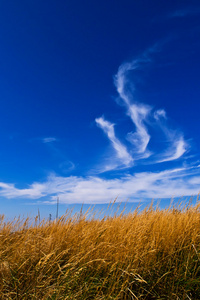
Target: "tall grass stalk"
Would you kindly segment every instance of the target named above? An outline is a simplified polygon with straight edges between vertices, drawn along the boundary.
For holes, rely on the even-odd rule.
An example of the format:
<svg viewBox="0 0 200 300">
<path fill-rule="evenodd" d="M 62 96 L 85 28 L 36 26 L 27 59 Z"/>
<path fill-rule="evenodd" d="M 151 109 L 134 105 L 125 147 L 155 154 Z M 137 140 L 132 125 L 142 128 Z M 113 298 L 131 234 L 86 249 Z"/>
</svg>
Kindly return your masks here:
<svg viewBox="0 0 200 300">
<path fill-rule="evenodd" d="M 84 299 L 184 299 L 200 299 L 200 203 L 198 202 L 195 206 L 187 205 L 180 210 L 172 206 L 168 209 L 160 210 L 152 205 L 140 212 L 137 208 L 134 213 L 117 215 L 100 219 L 96 219 L 95 215 L 88 220 L 86 214 L 72 216 L 70 212 L 58 219 L 50 222 L 43 220 L 39 222 L 39 216 L 30 227 L 30 219 L 21 220 L 20 218 L 12 222 L 5 222 L 2 215 L 0 219 L 0 299 Z"/>
</svg>

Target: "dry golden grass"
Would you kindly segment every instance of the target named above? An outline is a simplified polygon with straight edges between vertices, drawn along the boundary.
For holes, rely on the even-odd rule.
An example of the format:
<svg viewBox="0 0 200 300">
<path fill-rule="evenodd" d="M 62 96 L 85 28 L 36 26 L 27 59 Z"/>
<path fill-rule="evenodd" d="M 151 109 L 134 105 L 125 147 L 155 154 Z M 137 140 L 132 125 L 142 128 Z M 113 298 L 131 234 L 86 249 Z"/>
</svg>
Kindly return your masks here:
<svg viewBox="0 0 200 300">
<path fill-rule="evenodd" d="M 42 221 L 39 225 L 37 218 L 32 226 L 28 226 L 30 220 L 16 220 L 7 224 L 2 217 L 0 223 L 0 299 L 85 299 L 185 299 L 200 299 L 200 203 L 194 207 L 188 206 L 181 210 L 171 208 L 163 210 L 155 209 L 151 206 L 141 212 L 137 210 L 133 213 L 101 219 L 94 219 L 87 220 L 85 216 L 73 217 L 69 214 L 53 222 Z"/>
</svg>

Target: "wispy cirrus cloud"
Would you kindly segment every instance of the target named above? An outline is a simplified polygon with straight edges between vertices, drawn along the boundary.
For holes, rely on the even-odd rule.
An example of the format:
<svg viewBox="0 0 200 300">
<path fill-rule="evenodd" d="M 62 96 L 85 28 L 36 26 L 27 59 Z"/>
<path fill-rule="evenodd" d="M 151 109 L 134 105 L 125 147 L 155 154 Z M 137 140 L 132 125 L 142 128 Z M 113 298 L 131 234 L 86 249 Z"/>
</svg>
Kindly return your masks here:
<svg viewBox="0 0 200 300">
<path fill-rule="evenodd" d="M 136 59 L 131 62 L 122 64 L 119 68 L 114 80 L 115 85 L 118 93 L 120 97 L 124 103 L 126 107 L 128 116 L 130 117 L 136 128 L 136 131 L 128 133 L 128 139 L 135 147 L 136 152 L 141 153 L 145 153 L 150 139 L 150 136 L 146 127 L 144 123 L 148 117 L 151 111 L 151 107 L 145 104 L 134 101 L 133 92 L 134 89 L 133 84 L 129 79 L 128 74 L 131 71 L 133 71 L 139 68 L 140 64 L 146 62 L 147 58 L 143 59 Z M 131 84 L 131 92 L 130 89 L 130 82 Z"/>
<path fill-rule="evenodd" d="M 117 138 L 115 134 L 114 128 L 114 124 L 111 123 L 105 120 L 104 117 L 99 117 L 101 118 L 96 118 L 95 120 L 97 124 L 104 132 L 107 136 L 108 138 L 111 142 L 116 152 L 117 157 L 119 160 L 119 165 L 123 165 L 127 167 L 132 165 L 133 161 L 133 160 L 130 154 L 128 153 L 126 148 Z"/>
<path fill-rule="evenodd" d="M 184 140 L 184 138 L 183 133 L 182 133 L 178 130 L 173 130 L 167 127 L 166 122 L 164 123 L 163 121 L 167 120 L 167 116 L 165 110 L 161 109 L 158 110 L 154 112 L 154 117 L 158 125 L 164 133 L 166 137 L 166 139 L 167 149 L 163 152 L 158 154 L 159 158 L 160 157 L 157 161 L 157 163 L 172 161 L 178 159 L 184 155 L 187 151 L 189 147 L 188 143 Z"/>
<path fill-rule="evenodd" d="M 117 73 L 114 77 L 114 83 L 122 104 L 126 109 L 126 113 L 132 122 L 135 130 L 127 133 L 125 140 L 129 142 L 129 145 L 124 145 L 120 140 L 116 138 L 114 131 L 114 124 L 104 120 L 103 118 L 96 119 L 96 122 L 103 131 L 105 132 L 112 143 L 118 157 L 124 158 L 124 164 L 131 167 L 130 162 L 142 159 L 149 159 L 153 154 L 154 158 L 152 160 L 153 164 L 158 163 L 173 161 L 183 156 L 188 149 L 188 143 L 185 141 L 183 133 L 179 130 L 171 129 L 167 124 L 167 115 L 165 109 L 160 109 L 154 110 L 153 106 L 141 102 L 136 99 L 135 96 L 136 85 L 132 79 L 131 75 L 139 69 L 144 69 L 147 64 L 151 62 L 151 57 L 152 53 L 157 52 L 159 48 L 158 44 L 150 48 L 139 57 L 129 62 L 123 63 L 119 68 Z M 159 152 L 151 147 L 151 140 L 156 137 L 150 135 L 150 130 L 151 125 L 161 129 L 165 136 L 165 140 L 163 142 L 163 150 L 159 150 Z M 154 125 L 150 123 L 153 118 L 155 120 Z M 156 139 L 160 139 L 157 135 Z M 116 163 L 113 167 L 117 167 Z"/>
<path fill-rule="evenodd" d="M 153 115 L 156 121 L 158 121 L 162 118 L 167 119 L 166 112 L 164 109 L 159 109 L 153 113 L 155 114 Z"/>
<path fill-rule="evenodd" d="M 139 69 L 145 68 L 146 64 L 151 62 L 151 54 L 156 51 L 156 47 L 152 47 L 138 58 L 122 64 L 114 78 L 114 82 L 118 95 L 122 102 L 126 110 L 126 114 L 131 121 L 133 126 L 133 130 L 125 135 L 123 141 L 117 137 L 115 130 L 115 123 L 109 121 L 102 117 L 95 119 L 97 126 L 102 129 L 112 146 L 114 154 L 106 161 L 102 162 L 102 167 L 99 173 L 112 170 L 126 169 L 129 168 L 128 172 L 124 171 L 123 176 L 111 179 L 98 176 L 59 176 L 55 174 L 50 174 L 45 181 L 32 183 L 27 188 L 21 189 L 17 188 L 15 184 L 0 182 L 0 196 L 11 199 L 14 198 L 24 198 L 43 201 L 43 198 L 48 196 L 51 203 L 55 203 L 58 195 L 62 203 L 107 203 L 114 199 L 118 196 L 118 201 L 123 201 L 128 199 L 131 201 L 137 201 L 143 199 L 156 199 L 195 195 L 199 193 L 200 189 L 200 165 L 196 166 L 183 167 L 184 164 L 180 164 L 180 167 L 172 168 L 168 164 L 167 169 L 154 171 L 136 172 L 133 168 L 136 162 L 138 166 L 142 158 L 142 165 L 159 164 L 177 160 L 182 158 L 185 153 L 189 150 L 189 144 L 185 139 L 183 133 L 178 129 L 173 129 L 168 125 L 169 121 L 166 111 L 162 108 L 154 109 L 153 105 L 146 104 L 139 101 L 135 98 L 135 91 L 137 87 L 132 78 L 132 73 Z M 151 142 L 153 139 L 160 140 L 160 143 L 163 147 L 156 148 Z M 52 137 L 47 137 L 43 139 L 44 143 L 51 143 L 57 140 Z M 153 126 L 157 130 L 156 136 L 152 135 L 152 130 Z M 164 140 L 159 137 L 158 133 L 164 135 Z M 74 168 L 74 164 L 70 163 L 70 167 Z M 53 144 L 49 144 L 52 148 Z"/>
<path fill-rule="evenodd" d="M 176 140 L 172 141 L 170 146 L 167 150 L 167 151 L 162 154 L 162 158 L 156 162 L 163 162 L 172 161 L 178 159 L 183 156 L 183 154 L 187 151 L 188 147 L 187 143 L 184 140 L 183 136 L 181 136 Z"/>
<path fill-rule="evenodd" d="M 54 137 L 46 137 L 42 139 L 42 142 L 45 143 L 51 143 L 56 141 L 58 140 Z"/>
</svg>

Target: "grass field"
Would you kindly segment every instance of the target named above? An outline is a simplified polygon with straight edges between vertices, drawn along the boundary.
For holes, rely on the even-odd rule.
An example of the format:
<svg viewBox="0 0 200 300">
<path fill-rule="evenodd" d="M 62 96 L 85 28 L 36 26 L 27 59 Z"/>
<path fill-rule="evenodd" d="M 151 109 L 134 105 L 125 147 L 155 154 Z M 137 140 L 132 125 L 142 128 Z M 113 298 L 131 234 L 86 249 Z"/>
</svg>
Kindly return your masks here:
<svg viewBox="0 0 200 300">
<path fill-rule="evenodd" d="M 86 215 L 81 214 L 73 216 L 69 213 L 55 221 L 39 221 L 37 216 L 30 227 L 30 219 L 22 220 L 18 219 L 11 222 L 5 222 L 2 215 L 0 223 L 0 299 L 84 299 L 180 299 L 200 299 L 200 204 L 198 200 L 195 206 L 188 205 L 181 209 L 173 207 L 164 210 L 156 209 L 151 206 L 142 211 L 137 210 L 133 213 L 100 219 L 94 218 L 87 219 Z"/>
</svg>

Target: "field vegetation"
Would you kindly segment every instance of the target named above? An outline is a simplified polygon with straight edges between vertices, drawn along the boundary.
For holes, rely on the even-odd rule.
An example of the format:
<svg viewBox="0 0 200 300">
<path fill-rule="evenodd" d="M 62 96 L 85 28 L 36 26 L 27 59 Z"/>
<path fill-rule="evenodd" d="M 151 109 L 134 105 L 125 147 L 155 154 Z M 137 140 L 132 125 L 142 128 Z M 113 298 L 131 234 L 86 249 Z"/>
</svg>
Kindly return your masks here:
<svg viewBox="0 0 200 300">
<path fill-rule="evenodd" d="M 66 299 L 89 299 L 179 299 L 200 299 L 200 204 L 197 200 L 196 206 L 188 205 L 181 208 L 172 206 L 166 209 L 153 208 L 153 204 L 142 211 L 138 209 L 132 213 L 116 215 L 111 217 L 98 218 L 94 215 L 88 219 L 87 214 L 74 215 L 69 212 L 64 216 L 54 221 L 39 221 L 39 216 L 34 219 L 32 226 L 29 219 L 6 222 L 2 215 L 0 223 L 0 299 L 37 299 L 41 300 Z"/>
</svg>

